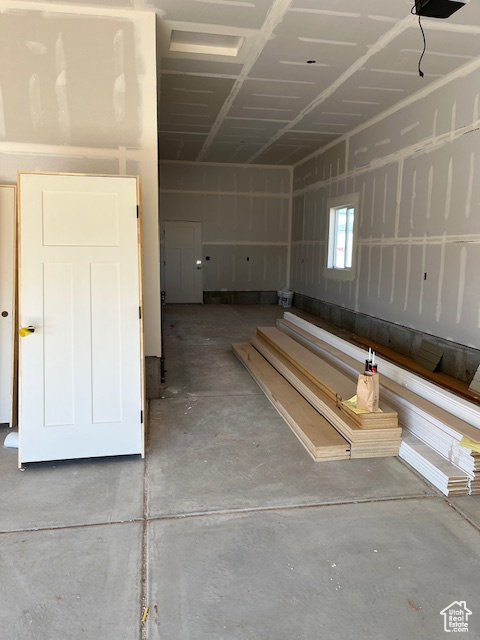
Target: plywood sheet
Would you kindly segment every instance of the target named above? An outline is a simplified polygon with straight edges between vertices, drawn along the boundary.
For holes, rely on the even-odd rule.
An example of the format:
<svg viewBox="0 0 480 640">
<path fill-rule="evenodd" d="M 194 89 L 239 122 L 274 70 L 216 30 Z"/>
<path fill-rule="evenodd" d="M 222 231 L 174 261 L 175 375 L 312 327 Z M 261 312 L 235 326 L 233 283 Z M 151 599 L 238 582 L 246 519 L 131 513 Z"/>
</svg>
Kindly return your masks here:
<svg viewBox="0 0 480 640">
<path fill-rule="evenodd" d="M 341 403 L 343 399 L 347 400 L 356 394 L 356 384 L 347 376 L 337 368 L 311 351 L 283 332 L 274 327 L 257 328 L 257 336 L 262 339 L 273 347 L 311 381 L 357 424 L 362 428 L 368 429 L 379 428 L 398 428 L 397 414 L 391 407 L 384 402 L 380 402 L 381 413 L 357 414 Z"/>
<path fill-rule="evenodd" d="M 231 346 L 237 356 L 257 382 L 267 397 L 315 460 L 343 460 L 350 458 L 350 447 L 348 443 L 279 373 L 250 345 L 246 343 L 236 343 Z"/>
<path fill-rule="evenodd" d="M 277 371 L 320 413 L 346 438 L 351 445 L 351 458 L 385 456 L 393 456 L 397 455 L 400 443 L 401 429 L 376 429 L 370 430 L 362 429 L 352 420 L 310 380 L 264 340 L 256 336 L 251 343 Z"/>
</svg>

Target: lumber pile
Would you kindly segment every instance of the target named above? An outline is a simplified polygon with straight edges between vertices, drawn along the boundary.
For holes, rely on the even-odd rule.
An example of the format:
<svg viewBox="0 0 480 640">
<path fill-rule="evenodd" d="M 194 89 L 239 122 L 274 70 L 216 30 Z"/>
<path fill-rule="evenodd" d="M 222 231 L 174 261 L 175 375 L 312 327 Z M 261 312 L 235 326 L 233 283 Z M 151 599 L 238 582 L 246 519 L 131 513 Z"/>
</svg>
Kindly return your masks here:
<svg viewBox="0 0 480 640">
<path fill-rule="evenodd" d="M 295 340 L 275 327 L 267 327 L 265 328 L 257 328 L 257 338 L 267 344 L 271 346 L 319 388 L 321 392 L 331 400 L 341 405 L 341 409 L 361 428 L 368 429 L 392 428 L 397 426 L 397 413 L 383 401 L 380 404 L 381 413 L 373 413 L 357 414 L 341 402 L 347 400 L 356 394 L 356 382 L 349 378 L 336 367 L 314 354 Z"/>
<path fill-rule="evenodd" d="M 381 413 L 357 413 L 341 401 L 355 395 L 356 382 L 325 360 L 314 354 L 276 327 L 259 328 L 251 344 L 234 344 L 232 349 L 315 460 L 336 460 L 340 459 L 394 456 L 398 454 L 401 435 L 396 412 L 387 404 L 381 402 Z"/>
<path fill-rule="evenodd" d="M 235 353 L 259 385 L 267 397 L 308 451 L 314 460 L 341 460 L 350 458 L 350 447 L 347 441 L 317 412 L 312 407 L 260 354 L 252 345 L 240 343 L 232 344 Z"/>
<path fill-rule="evenodd" d="M 465 383 L 450 376 L 444 373 L 428 369 L 423 366 L 417 361 L 406 356 L 375 341 L 362 337 L 356 336 L 352 336 L 352 341 L 367 348 L 369 347 L 376 351 L 379 355 L 382 355 L 390 361 L 427 379 L 434 383 L 446 388 L 475 404 L 480 404 L 480 390 L 470 387 Z"/>
<path fill-rule="evenodd" d="M 467 476 L 467 489 L 455 485 L 455 495 L 461 495 L 462 490 L 472 494 L 480 494 L 480 453 L 471 448 L 480 445 L 480 429 L 416 393 L 383 374 L 381 378 L 381 395 L 397 411 L 400 426 L 404 428 L 404 433 L 419 440 L 430 449 L 415 447 L 416 441 L 409 440 L 400 448 L 400 456 L 441 491 L 447 495 L 453 494 L 454 484 L 461 473 Z M 290 335 L 315 354 L 340 367 L 344 373 L 353 377 L 358 371 L 359 363 L 365 360 L 365 352 L 357 347 L 287 312 L 284 320 L 277 321 L 277 326 Z M 478 420 L 478 407 L 458 404 L 459 409 L 473 421 Z M 455 468 L 445 467 L 444 462 L 452 464 Z M 451 401 L 452 411 L 456 404 Z M 467 446 L 466 442 L 470 442 L 472 446 Z M 402 379 L 403 373 L 397 379 Z M 433 453 L 438 454 L 438 459 Z"/>
</svg>

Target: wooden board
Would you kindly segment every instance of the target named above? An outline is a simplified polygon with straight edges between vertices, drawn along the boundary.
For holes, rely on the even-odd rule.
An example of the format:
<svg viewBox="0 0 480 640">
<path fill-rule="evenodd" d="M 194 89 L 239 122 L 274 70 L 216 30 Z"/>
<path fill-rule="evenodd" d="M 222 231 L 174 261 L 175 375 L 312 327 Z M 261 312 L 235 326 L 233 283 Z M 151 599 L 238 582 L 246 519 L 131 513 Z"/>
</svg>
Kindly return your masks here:
<svg viewBox="0 0 480 640">
<path fill-rule="evenodd" d="M 463 472 L 455 465 L 449 462 L 420 440 L 407 432 L 403 437 L 399 453 L 399 456 L 403 459 L 422 475 L 445 495 L 468 495 L 471 476 Z"/>
<path fill-rule="evenodd" d="M 434 372 L 439 364 L 443 356 L 443 349 L 434 343 L 424 340 L 422 340 L 419 350 L 414 356 L 414 361 L 420 366 L 430 372 Z"/>
<path fill-rule="evenodd" d="M 269 344 L 259 337 L 255 337 L 251 343 L 263 356 L 294 388 L 346 438 L 351 446 L 351 458 L 358 458 L 384 456 L 397 456 L 400 443 L 401 429 L 380 429 L 368 430 L 362 429 L 336 406 L 334 402 L 327 396 L 310 380 L 284 357 L 280 354 Z"/>
<path fill-rule="evenodd" d="M 458 446 L 463 435 L 478 442 L 479 430 L 436 405 L 383 375 L 381 381 L 382 392 L 391 404 L 397 409 L 401 426 L 409 431 L 425 442 L 449 461 L 455 464 L 468 474 L 475 474 L 480 468 L 480 459 L 468 449 Z M 346 374 L 354 376 L 358 370 L 359 362 L 336 347 L 326 342 L 315 335 L 291 322 L 284 320 L 279 320 L 276 325 L 313 351 L 312 352 L 332 361 L 342 367 Z M 477 493 L 480 489 L 480 480 L 477 473 L 470 482 L 470 494 Z M 311 330 L 315 330 L 314 324 Z"/>
<path fill-rule="evenodd" d="M 403 400 L 409 405 L 415 413 L 415 418 L 432 422 L 451 436 L 459 441 L 464 435 L 480 444 L 480 430 L 468 423 L 385 376 L 381 376 L 380 383 L 384 394 L 389 393 L 388 400 L 398 413 L 399 407 L 399 402 Z M 359 363 L 353 358 L 290 322 L 285 320 L 278 320 L 277 325 L 300 341 L 315 353 L 329 359 L 353 376 L 357 373 Z"/>
<path fill-rule="evenodd" d="M 473 394 L 475 396 L 480 396 L 480 366 L 475 373 L 473 378 L 468 388 L 469 392 Z"/>
<path fill-rule="evenodd" d="M 356 394 L 356 384 L 347 376 L 337 368 L 309 350 L 298 342 L 275 327 L 266 327 L 257 329 L 257 336 L 272 346 L 285 358 L 310 380 L 346 414 L 362 428 L 368 429 L 383 428 L 398 428 L 398 421 L 396 412 L 384 402 L 380 402 L 381 413 L 372 413 L 358 414 L 342 403 L 343 399 L 347 400 Z"/>
<path fill-rule="evenodd" d="M 347 441 L 281 376 L 251 345 L 244 343 L 236 343 L 232 345 L 234 352 L 250 373 L 273 405 L 308 451 L 314 460 L 320 461 L 344 460 L 350 458 L 350 447 Z"/>
<path fill-rule="evenodd" d="M 352 341 L 360 345 L 374 349 L 378 354 L 386 358 L 392 362 L 459 395 L 477 404 L 480 404 L 480 393 L 469 389 L 468 384 L 454 378 L 441 372 L 429 371 L 414 360 L 387 347 L 367 338 L 356 336 L 352 336 Z"/>
</svg>

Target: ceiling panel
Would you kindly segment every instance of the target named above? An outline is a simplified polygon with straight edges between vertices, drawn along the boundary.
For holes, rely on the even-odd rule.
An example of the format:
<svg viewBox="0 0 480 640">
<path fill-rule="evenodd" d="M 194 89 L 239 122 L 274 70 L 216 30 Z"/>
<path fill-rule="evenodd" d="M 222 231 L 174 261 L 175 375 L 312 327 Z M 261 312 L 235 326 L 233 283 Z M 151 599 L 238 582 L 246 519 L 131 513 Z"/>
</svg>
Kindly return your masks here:
<svg viewBox="0 0 480 640">
<path fill-rule="evenodd" d="M 271 0 L 147 0 L 147 6 L 161 11 L 161 17 L 166 20 L 177 21 L 205 23 L 217 25 L 233 25 L 244 28 L 260 28 L 264 22 L 271 5 Z"/>
<path fill-rule="evenodd" d="M 214 143 L 209 149 L 208 153 L 205 158 L 205 161 L 210 162 L 222 162 L 243 163 L 247 163 L 250 157 L 258 151 L 262 144 L 255 144 L 248 141 L 244 143 L 236 141 L 222 141 L 216 139 Z"/>
<path fill-rule="evenodd" d="M 288 123 L 288 121 L 283 121 L 263 120 L 251 118 L 229 118 L 225 119 L 217 134 L 217 139 L 223 139 L 227 136 L 239 136 L 244 140 L 246 135 L 258 137 L 261 140 L 269 139 L 274 135 Z"/>
<path fill-rule="evenodd" d="M 317 88 L 331 84 L 342 73 L 367 51 L 367 47 L 372 44 L 391 27 L 390 23 L 365 20 L 364 28 L 359 31 L 358 24 L 359 19 L 355 17 L 333 15 L 321 15 L 308 13 L 288 12 L 280 25 L 275 31 L 274 38 L 267 44 L 250 73 L 252 77 L 277 78 L 314 82 Z M 306 62 L 313 61 L 312 65 Z"/>
<path fill-rule="evenodd" d="M 226 98 L 230 92 L 234 81 L 230 79 L 181 75 L 167 75 L 162 78 L 159 106 L 159 126 L 160 144 L 162 144 L 164 134 L 168 132 L 173 133 L 184 133 L 182 140 L 189 141 L 194 133 L 200 134 L 202 142 L 201 146 L 195 145 L 187 145 L 190 153 L 193 148 L 200 151 L 206 138 L 210 131 Z"/>
<path fill-rule="evenodd" d="M 194 161 L 198 155 L 205 141 L 205 137 L 198 134 L 194 134 L 189 136 L 185 134 L 178 134 L 167 132 L 162 134 L 159 146 L 159 156 L 161 160 L 167 159 L 171 160 Z"/>
<path fill-rule="evenodd" d="M 396 20 L 404 17 L 410 10 L 413 3 L 408 0 L 363 0 L 360 2 L 353 0 L 324 0 L 320 3 L 316 0 L 293 0 L 292 8 L 297 9 L 301 8 L 310 10 L 340 13 L 355 14 L 359 16 L 380 16 L 389 17 Z"/>
<path fill-rule="evenodd" d="M 267 150 L 257 157 L 255 159 L 255 163 L 264 164 L 289 166 L 298 162 L 316 149 L 310 146 L 304 146 L 306 147 L 290 144 L 280 144 L 274 143 Z"/>
<path fill-rule="evenodd" d="M 242 70 L 242 64 L 234 64 L 234 61 L 228 63 L 224 62 L 217 62 L 214 60 L 197 60 L 190 58 L 175 58 L 163 57 L 159 62 L 159 70 L 162 75 L 171 72 L 206 75 L 217 75 L 238 76 Z"/>
<path fill-rule="evenodd" d="M 428 28 L 428 24 L 424 24 L 424 28 L 427 41 L 427 49 L 421 65 L 426 76 L 421 81 L 414 84 L 416 90 L 430 81 L 447 74 L 477 57 L 480 52 L 480 39 L 478 35 L 462 33 L 460 38 L 458 33 L 452 33 Z M 371 58 L 366 65 L 368 69 L 373 70 L 381 77 L 392 75 L 410 75 L 418 79 L 418 63 L 423 47 L 423 40 L 420 29 L 416 26 L 404 31 L 379 53 Z"/>
<path fill-rule="evenodd" d="M 221 162 L 259 162 L 271 164 L 291 164 L 352 130 L 433 82 L 479 56 L 480 2 L 475 0 L 447 20 L 423 19 L 428 45 L 423 61 L 424 79 L 418 76 L 418 64 L 423 42 L 416 18 L 409 14 L 414 0 L 264 0 L 155 0 L 160 24 L 171 21 L 181 30 L 182 21 L 193 30 L 224 33 L 245 29 L 246 44 L 242 55 L 228 61 L 220 57 L 160 51 L 159 68 L 163 85 L 160 103 L 161 128 L 160 145 L 164 135 L 185 135 L 182 139 L 166 138 L 168 143 L 162 152 L 163 157 L 180 158 L 199 150 L 198 160 Z M 198 134 L 200 139 L 187 141 L 188 134 Z"/>
<path fill-rule="evenodd" d="M 135 0 L 101 0 L 101 2 L 94 0 L 58 0 L 54 2 L 52 0 L 49 4 L 75 5 L 94 6 L 98 7 L 99 6 L 103 6 L 125 8 L 131 8 L 134 6 Z M 28 0 L 31 2 L 41 3 L 44 4 L 49 3 L 44 0 Z"/>
</svg>

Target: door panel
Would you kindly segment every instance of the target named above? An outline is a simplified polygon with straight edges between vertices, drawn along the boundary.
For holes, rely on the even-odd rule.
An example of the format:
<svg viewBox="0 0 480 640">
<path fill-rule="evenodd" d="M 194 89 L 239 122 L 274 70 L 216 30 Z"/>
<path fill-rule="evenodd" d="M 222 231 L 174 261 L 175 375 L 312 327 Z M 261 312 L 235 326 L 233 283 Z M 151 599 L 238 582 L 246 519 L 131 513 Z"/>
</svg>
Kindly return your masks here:
<svg viewBox="0 0 480 640">
<path fill-rule="evenodd" d="M 14 236 L 15 214 L 15 186 L 0 186 L 0 423 L 10 423 L 11 418 L 12 400 L 13 391 L 12 386 L 12 359 L 13 337 L 13 319 L 15 310 L 13 306 L 14 264 Z"/>
<path fill-rule="evenodd" d="M 165 293 L 167 303 L 203 303 L 202 243 L 200 222 L 173 222 L 167 221 L 165 225 Z"/>
<path fill-rule="evenodd" d="M 136 178 L 32 174 L 20 174 L 20 321 L 22 326 L 34 325 L 35 331 L 20 341 L 20 462 L 143 453 L 143 374 L 141 340 L 138 227 L 137 212 L 137 183 Z"/>
</svg>

